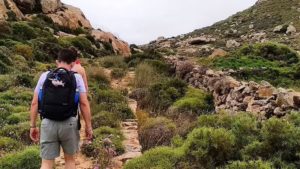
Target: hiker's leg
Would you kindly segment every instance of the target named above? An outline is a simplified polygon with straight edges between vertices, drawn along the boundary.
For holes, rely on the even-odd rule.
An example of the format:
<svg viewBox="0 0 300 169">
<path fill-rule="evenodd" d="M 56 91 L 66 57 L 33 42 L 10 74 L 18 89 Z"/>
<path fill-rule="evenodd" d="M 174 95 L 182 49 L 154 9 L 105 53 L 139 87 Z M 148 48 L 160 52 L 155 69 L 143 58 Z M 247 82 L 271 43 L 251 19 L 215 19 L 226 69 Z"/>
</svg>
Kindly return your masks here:
<svg viewBox="0 0 300 169">
<path fill-rule="evenodd" d="M 76 167 L 75 159 L 75 155 L 69 155 L 65 153 L 64 155 L 65 161 L 65 169 L 75 169 Z"/>
<path fill-rule="evenodd" d="M 42 162 L 41 169 L 53 169 L 54 161 L 55 160 L 44 160 L 43 158 Z"/>
</svg>

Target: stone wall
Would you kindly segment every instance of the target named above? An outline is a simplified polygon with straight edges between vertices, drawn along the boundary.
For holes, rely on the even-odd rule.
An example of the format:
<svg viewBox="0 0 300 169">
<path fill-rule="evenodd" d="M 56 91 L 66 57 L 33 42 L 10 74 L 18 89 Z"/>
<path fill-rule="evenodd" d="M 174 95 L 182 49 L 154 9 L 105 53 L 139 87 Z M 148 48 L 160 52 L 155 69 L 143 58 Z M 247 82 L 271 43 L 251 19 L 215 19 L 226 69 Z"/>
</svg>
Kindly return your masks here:
<svg viewBox="0 0 300 169">
<path fill-rule="evenodd" d="M 264 80 L 259 84 L 253 81 L 247 82 L 239 81 L 230 76 L 230 72 L 215 71 L 205 67 L 193 64 L 182 57 L 170 56 L 172 57 L 166 57 L 167 62 L 171 64 L 176 72 L 176 75 L 182 78 L 192 86 L 196 88 L 200 88 L 210 92 L 213 94 L 215 106 L 217 111 L 223 110 L 227 110 L 236 112 L 241 111 L 245 111 L 253 113 L 263 119 L 268 118 L 272 116 L 276 116 L 280 117 L 285 115 L 286 113 L 294 110 L 299 112 L 300 106 L 300 93 L 294 91 L 281 88 L 276 88 Z"/>
</svg>

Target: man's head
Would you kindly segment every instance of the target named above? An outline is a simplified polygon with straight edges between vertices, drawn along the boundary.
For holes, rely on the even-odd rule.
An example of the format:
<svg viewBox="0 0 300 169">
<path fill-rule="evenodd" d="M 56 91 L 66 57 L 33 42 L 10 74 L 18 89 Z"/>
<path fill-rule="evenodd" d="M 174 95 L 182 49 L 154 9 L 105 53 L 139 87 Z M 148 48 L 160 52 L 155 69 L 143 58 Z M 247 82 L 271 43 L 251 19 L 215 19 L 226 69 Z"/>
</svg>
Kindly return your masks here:
<svg viewBox="0 0 300 169">
<path fill-rule="evenodd" d="M 59 51 L 57 60 L 56 61 L 58 67 L 64 67 L 68 69 L 72 69 L 71 68 L 74 64 L 74 63 L 76 60 L 78 56 L 77 52 L 73 52 L 75 51 L 71 49 L 63 49 Z"/>
</svg>

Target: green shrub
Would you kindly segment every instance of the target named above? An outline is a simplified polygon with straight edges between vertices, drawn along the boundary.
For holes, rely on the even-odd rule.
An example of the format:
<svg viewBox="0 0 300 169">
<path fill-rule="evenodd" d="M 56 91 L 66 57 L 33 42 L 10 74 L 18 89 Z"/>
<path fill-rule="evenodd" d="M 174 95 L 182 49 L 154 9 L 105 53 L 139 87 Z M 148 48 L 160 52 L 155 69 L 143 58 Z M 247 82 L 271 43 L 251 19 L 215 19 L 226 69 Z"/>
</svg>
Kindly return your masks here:
<svg viewBox="0 0 300 169">
<path fill-rule="evenodd" d="M 2 64 L 12 65 L 12 60 L 11 58 L 12 54 L 10 50 L 6 47 L 2 46 L 0 46 L 0 62 L 4 63 Z"/>
<path fill-rule="evenodd" d="M 1 38 L 5 38 L 11 35 L 12 31 L 9 23 L 5 21 L 0 21 L 0 36 Z"/>
<path fill-rule="evenodd" d="M 153 49 L 149 49 L 151 50 L 146 50 L 142 53 L 134 53 L 131 57 L 127 58 L 126 57 L 126 61 L 130 67 L 134 67 L 146 60 L 158 60 L 162 59 L 162 55 L 157 51 Z"/>
<path fill-rule="evenodd" d="M 16 105 L 25 105 L 29 106 L 32 98 L 33 93 L 30 89 L 20 88 L 13 88 L 7 91 L 3 92 L 0 93 L 0 99 L 1 103 L 6 103 Z"/>
<path fill-rule="evenodd" d="M 28 60 L 32 60 L 33 58 L 33 50 L 31 46 L 24 44 L 19 44 L 15 45 L 14 49 L 15 53 L 25 57 L 27 61 Z"/>
<path fill-rule="evenodd" d="M 30 145 L 32 141 L 31 140 L 29 137 L 29 131 L 30 127 L 28 122 L 27 122 L 16 125 L 8 125 L 4 126 L 0 132 L 0 136 L 13 138 L 14 139 L 26 144 Z"/>
<path fill-rule="evenodd" d="M 75 37 L 61 37 L 59 40 L 59 44 L 64 47 L 69 47 L 73 46 L 77 48 L 82 51 L 89 53 L 92 53 L 93 49 L 92 47 L 92 43 L 87 39 L 85 37 L 77 36 Z"/>
<path fill-rule="evenodd" d="M 33 39 L 37 37 L 36 30 L 35 32 L 34 28 L 30 27 L 27 22 L 17 22 L 12 24 L 13 35 L 22 40 L 28 40 Z"/>
<path fill-rule="evenodd" d="M 0 92 L 2 92 L 9 89 L 10 87 L 14 86 L 14 81 L 11 79 L 14 79 L 10 76 L 12 75 L 0 75 Z"/>
<path fill-rule="evenodd" d="M 94 81 L 98 84 L 109 84 L 109 80 L 104 70 L 100 68 L 96 67 L 88 67 L 87 70 L 87 75 L 90 80 L 90 81 Z"/>
<path fill-rule="evenodd" d="M 108 68 L 127 68 L 127 66 L 125 62 L 124 63 L 124 58 L 120 56 L 108 56 L 104 57 L 100 59 L 100 63 L 103 67 Z"/>
<path fill-rule="evenodd" d="M 114 68 L 111 72 L 111 77 L 115 79 L 118 79 L 123 78 L 126 74 L 126 70 L 118 68 Z"/>
<path fill-rule="evenodd" d="M 134 86 L 137 88 L 142 88 L 149 87 L 150 85 L 155 83 L 159 79 L 156 77 L 160 76 L 158 74 L 153 67 L 148 64 L 144 63 L 138 65 L 135 71 Z"/>
<path fill-rule="evenodd" d="M 140 104 L 141 108 L 145 108 L 150 110 L 157 114 L 159 114 L 163 112 L 178 99 L 182 97 L 184 95 L 187 88 L 187 84 L 181 80 L 177 79 L 168 79 L 164 81 L 150 86 L 148 90 L 147 94 Z"/>
<path fill-rule="evenodd" d="M 19 142 L 13 139 L 6 137 L 0 137 L 0 152 L 5 153 L 6 153 L 19 150 L 22 148 L 22 144 Z M 0 156 L 1 158 L 1 154 Z"/>
<path fill-rule="evenodd" d="M 160 74 L 170 75 L 171 71 L 171 69 L 170 65 L 160 60 L 145 60 L 145 63 L 150 65 L 151 66 Z"/>
<path fill-rule="evenodd" d="M 34 77 L 32 75 L 28 74 L 20 73 L 22 74 L 17 75 L 15 83 L 16 86 L 26 87 L 30 88 L 33 87 L 34 83 L 33 84 L 33 79 Z"/>
<path fill-rule="evenodd" d="M 34 147 L 29 147 L 22 151 L 17 153 L 13 153 L 6 156 L 2 158 L 0 158 L 0 168 L 3 169 L 36 169 L 40 167 L 41 161 L 39 154 L 40 154 L 39 149 Z"/>
<path fill-rule="evenodd" d="M 181 112 L 188 112 L 190 111 L 196 114 L 197 115 L 199 115 L 211 112 L 213 111 L 214 107 L 213 99 L 211 95 L 199 89 L 189 88 L 188 89 L 188 90 L 184 97 L 178 100 L 173 104 L 174 108 L 179 110 Z"/>
<path fill-rule="evenodd" d="M 102 111 L 98 113 L 97 112 L 94 116 L 93 114 L 93 121 L 92 126 L 94 129 L 97 128 L 101 127 L 106 126 L 114 128 L 118 128 L 120 124 L 119 118 L 118 118 L 116 114 L 110 112 Z"/>
<path fill-rule="evenodd" d="M 227 130 L 222 128 L 218 129 L 210 128 L 199 128 L 194 130 L 189 134 L 187 139 L 183 146 L 186 155 L 189 161 L 199 166 L 203 166 L 205 168 L 214 168 L 221 165 L 225 164 L 227 160 L 229 160 L 233 153 L 234 154 L 233 150 L 235 143 L 235 137 L 233 133 Z"/>
<path fill-rule="evenodd" d="M 179 149 L 174 150 L 174 149 L 167 147 L 161 147 L 153 149 L 152 149 L 144 153 L 143 156 L 137 158 L 129 161 L 125 166 L 124 169 L 146 169 L 144 168 L 151 169 L 174 169 L 176 165 L 176 162 L 183 156 L 183 152 Z"/>
<path fill-rule="evenodd" d="M 159 117 L 155 118 L 150 118 L 140 127 L 139 132 L 139 139 L 143 149 L 143 151 L 148 150 L 154 147 L 159 146 L 168 146 L 171 144 L 171 140 L 175 135 L 175 131 L 176 127 L 174 123 L 170 120 L 166 118 L 162 117 Z"/>
<path fill-rule="evenodd" d="M 22 112 L 20 113 L 15 113 L 9 116 L 8 116 L 6 120 L 8 124 L 17 124 L 21 122 L 24 122 L 29 121 L 29 114 L 31 113 L 27 112 Z"/>
<path fill-rule="evenodd" d="M 257 161 L 251 161 L 247 162 L 241 161 L 236 161 L 234 162 L 233 162 L 225 167 L 227 169 L 269 169 L 273 168 L 272 165 L 273 164 L 269 162 Z"/>
</svg>

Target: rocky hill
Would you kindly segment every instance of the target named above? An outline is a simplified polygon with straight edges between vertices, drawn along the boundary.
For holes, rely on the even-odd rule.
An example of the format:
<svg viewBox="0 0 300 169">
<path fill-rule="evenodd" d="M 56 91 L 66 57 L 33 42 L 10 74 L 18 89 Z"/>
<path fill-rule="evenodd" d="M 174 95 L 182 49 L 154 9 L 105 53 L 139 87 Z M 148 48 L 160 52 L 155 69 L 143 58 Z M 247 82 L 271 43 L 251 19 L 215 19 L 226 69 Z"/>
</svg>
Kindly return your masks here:
<svg viewBox="0 0 300 169">
<path fill-rule="evenodd" d="M 0 0 L 0 21 L 18 21 L 29 21 L 33 20 L 38 17 L 42 17 L 47 18 L 49 22 L 52 22 L 55 27 L 55 32 L 56 36 L 73 36 L 74 33 L 81 36 L 86 36 L 82 34 L 87 34 L 95 38 L 95 40 L 103 43 L 103 46 L 112 46 L 113 53 L 122 55 L 127 57 L 131 55 L 129 47 L 127 43 L 121 40 L 112 34 L 108 32 L 101 31 L 100 29 L 94 29 L 89 21 L 82 12 L 79 8 L 74 7 L 70 5 L 63 4 L 60 0 Z M 54 30 L 50 29 L 53 32 Z"/>
<path fill-rule="evenodd" d="M 197 57 L 202 57 L 209 56 L 213 54 L 224 55 L 226 51 L 230 51 L 241 46 L 246 43 L 251 43 L 271 41 L 286 44 L 297 50 L 300 50 L 299 43 L 299 39 L 300 33 L 296 30 L 300 30 L 300 0 L 259 0 L 255 5 L 224 20 L 216 23 L 211 26 L 196 30 L 190 33 L 170 38 L 163 38 L 162 36 L 145 47 L 156 47 L 168 52 L 169 53 L 177 53 L 181 55 L 185 55 Z"/>
</svg>

